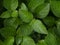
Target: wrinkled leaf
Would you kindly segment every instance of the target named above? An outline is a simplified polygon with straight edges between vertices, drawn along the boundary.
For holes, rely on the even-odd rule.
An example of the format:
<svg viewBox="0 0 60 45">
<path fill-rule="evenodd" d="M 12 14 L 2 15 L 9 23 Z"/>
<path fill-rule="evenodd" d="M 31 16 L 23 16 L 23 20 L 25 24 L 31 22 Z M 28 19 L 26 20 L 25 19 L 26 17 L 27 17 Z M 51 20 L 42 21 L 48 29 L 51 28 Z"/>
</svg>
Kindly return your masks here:
<svg viewBox="0 0 60 45">
<path fill-rule="evenodd" d="M 47 44 L 48 45 L 57 45 L 57 41 L 56 43 L 57 39 L 56 41 L 56 36 L 53 34 L 49 32 L 49 34 L 45 37 L 45 41 Z"/>
<path fill-rule="evenodd" d="M 37 6 L 42 5 L 40 4 L 44 3 L 44 0 L 30 0 L 30 2 L 28 4 L 29 9 L 33 12 L 35 11 L 33 10 L 35 10 Z"/>
<path fill-rule="evenodd" d="M 33 19 L 33 14 L 27 11 L 23 10 L 19 10 L 19 17 L 21 18 L 23 22 L 28 23 Z"/>
<path fill-rule="evenodd" d="M 11 36 L 14 36 L 16 31 L 15 28 L 11 27 L 5 27 L 1 29 L 0 30 L 1 35 L 5 38 L 7 38 Z"/>
<path fill-rule="evenodd" d="M 30 24 L 31 26 L 34 30 L 35 31 L 42 34 L 47 34 L 48 33 L 46 28 L 43 23 L 39 20 L 33 19 Z"/>
<path fill-rule="evenodd" d="M 50 8 L 50 4 L 49 3 L 45 3 L 40 5 L 35 9 L 35 12 L 37 15 L 36 14 L 37 18 L 44 18 L 48 15 Z"/>
<path fill-rule="evenodd" d="M 22 25 L 21 25 L 17 31 L 17 35 L 20 36 L 26 36 L 31 34 L 33 30 L 29 24 L 24 24 Z"/>
<path fill-rule="evenodd" d="M 4 22 L 4 26 L 7 27 L 11 27 L 9 26 L 16 28 L 18 27 L 19 23 L 20 23 L 18 18 L 8 18 L 10 19 L 5 19 Z"/>
<path fill-rule="evenodd" d="M 10 17 L 10 12 L 6 11 L 2 13 L 0 17 L 1 18 L 10 18 L 11 16 Z"/>
<path fill-rule="evenodd" d="M 51 9 L 54 14 L 56 17 L 60 17 L 60 1 L 51 1 Z"/>
<path fill-rule="evenodd" d="M 23 40 L 24 41 L 20 44 L 23 45 L 35 45 L 35 43 L 32 38 L 28 37 L 24 37 Z"/>
<path fill-rule="evenodd" d="M 3 4 L 6 9 L 11 10 L 12 10 L 12 11 L 16 9 L 18 5 L 18 0 L 3 0 Z"/>
</svg>

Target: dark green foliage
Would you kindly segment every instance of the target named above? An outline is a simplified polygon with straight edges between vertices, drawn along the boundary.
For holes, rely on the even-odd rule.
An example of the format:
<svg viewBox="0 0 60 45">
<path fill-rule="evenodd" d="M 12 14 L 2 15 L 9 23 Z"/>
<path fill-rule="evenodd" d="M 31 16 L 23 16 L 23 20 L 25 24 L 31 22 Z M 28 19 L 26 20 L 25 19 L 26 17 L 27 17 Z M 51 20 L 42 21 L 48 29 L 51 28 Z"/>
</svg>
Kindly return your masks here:
<svg viewBox="0 0 60 45">
<path fill-rule="evenodd" d="M 0 45 L 60 45 L 60 0 L 0 0 Z"/>
</svg>

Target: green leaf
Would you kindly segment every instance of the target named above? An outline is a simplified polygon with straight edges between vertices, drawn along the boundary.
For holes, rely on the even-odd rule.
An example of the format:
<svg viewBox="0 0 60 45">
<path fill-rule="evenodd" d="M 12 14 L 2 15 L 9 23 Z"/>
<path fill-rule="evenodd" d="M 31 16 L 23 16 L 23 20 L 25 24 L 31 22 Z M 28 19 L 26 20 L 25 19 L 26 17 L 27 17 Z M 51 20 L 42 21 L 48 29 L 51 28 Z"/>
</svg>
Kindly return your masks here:
<svg viewBox="0 0 60 45">
<path fill-rule="evenodd" d="M 23 10 L 19 10 L 19 17 L 21 18 L 23 22 L 28 23 L 33 19 L 33 14 L 27 11 Z"/>
<path fill-rule="evenodd" d="M 55 30 L 55 31 L 58 37 L 59 35 L 60 37 L 60 19 L 58 22 L 57 20 L 56 27 L 57 25 L 57 30 Z"/>
<path fill-rule="evenodd" d="M 30 2 L 28 4 L 29 9 L 33 12 L 35 11 L 33 10 L 35 10 L 37 6 L 42 5 L 40 4 L 44 3 L 44 0 L 30 0 Z"/>
<path fill-rule="evenodd" d="M 25 10 L 28 11 L 28 10 L 27 6 L 23 3 L 21 5 L 21 10 Z"/>
<path fill-rule="evenodd" d="M 48 34 L 47 30 L 43 23 L 39 20 L 33 19 L 30 24 L 31 26 L 34 30 L 35 31 L 42 34 Z"/>
<path fill-rule="evenodd" d="M 17 35 L 16 36 L 16 45 L 17 45 L 21 44 L 22 40 L 22 37 L 21 37 Z"/>
<path fill-rule="evenodd" d="M 3 45 L 3 43 L 0 39 L 0 45 Z"/>
<path fill-rule="evenodd" d="M 23 40 L 24 41 L 20 44 L 23 45 L 35 45 L 35 43 L 32 38 L 28 37 L 24 37 Z"/>
<path fill-rule="evenodd" d="M 35 12 L 37 15 L 36 14 L 37 18 L 44 18 L 48 15 L 50 8 L 50 4 L 49 3 L 45 3 L 40 5 L 35 9 Z"/>
<path fill-rule="evenodd" d="M 49 32 L 47 36 L 45 37 L 45 41 L 47 44 L 48 45 L 57 45 L 57 43 L 56 36 L 53 34 Z"/>
<path fill-rule="evenodd" d="M 1 18 L 10 18 L 11 16 L 10 17 L 10 12 L 6 11 L 2 13 L 0 17 Z"/>
<path fill-rule="evenodd" d="M 16 9 L 18 5 L 18 0 L 3 0 L 3 4 L 6 9 L 11 10 L 12 10 L 12 11 Z"/>
<path fill-rule="evenodd" d="M 54 14 L 56 17 L 60 17 L 60 1 L 51 1 L 51 9 Z"/>
<path fill-rule="evenodd" d="M 8 18 L 10 19 L 5 19 L 4 22 L 4 26 L 7 27 L 12 27 L 17 28 L 19 24 L 20 23 L 18 18 Z"/>
<path fill-rule="evenodd" d="M 17 35 L 20 36 L 26 36 L 31 34 L 33 30 L 29 24 L 23 24 L 22 26 L 21 24 L 17 31 Z"/>
<path fill-rule="evenodd" d="M 48 32 L 52 33 L 52 34 L 56 35 L 57 32 L 55 34 L 56 29 L 57 31 L 56 27 L 57 26 L 53 26 L 48 28 Z"/>
<path fill-rule="evenodd" d="M 7 38 L 11 36 L 14 36 L 16 31 L 15 28 L 11 27 L 5 27 L 1 29 L 0 30 L 1 35 L 5 38 Z"/>
<path fill-rule="evenodd" d="M 11 13 L 11 17 L 18 17 L 18 12 L 19 11 L 15 10 Z"/>
<path fill-rule="evenodd" d="M 60 45 L 60 37 L 59 36 L 55 36 L 57 37 L 57 45 Z"/>
<path fill-rule="evenodd" d="M 52 27 L 55 23 L 55 18 L 51 16 L 47 16 L 47 17 L 43 19 L 44 25 L 45 23 L 47 27 Z"/>
<path fill-rule="evenodd" d="M 14 41 L 14 37 L 12 37 L 8 36 L 10 37 L 6 39 L 4 43 L 4 45 L 13 45 Z"/>
<path fill-rule="evenodd" d="M 46 40 L 41 40 L 36 44 L 39 45 L 46 45 L 48 44 L 44 41 Z"/>
</svg>

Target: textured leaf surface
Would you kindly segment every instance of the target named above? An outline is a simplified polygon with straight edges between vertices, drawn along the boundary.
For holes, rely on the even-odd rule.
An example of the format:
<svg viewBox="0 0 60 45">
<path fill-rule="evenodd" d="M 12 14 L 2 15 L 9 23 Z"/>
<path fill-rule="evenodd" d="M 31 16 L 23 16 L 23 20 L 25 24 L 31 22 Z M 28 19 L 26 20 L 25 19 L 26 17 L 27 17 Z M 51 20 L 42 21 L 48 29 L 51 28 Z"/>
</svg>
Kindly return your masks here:
<svg viewBox="0 0 60 45">
<path fill-rule="evenodd" d="M 43 3 L 44 3 L 44 0 L 30 0 L 29 4 L 28 5 L 29 8 L 33 13 L 36 8 L 38 6 Z"/>
<path fill-rule="evenodd" d="M 48 26 L 46 27 L 51 27 L 55 24 L 55 20 L 54 17 L 50 16 L 47 16 L 47 17 L 43 19 L 43 22 Z"/>
<path fill-rule="evenodd" d="M 5 27 L 1 29 L 0 30 L 1 35 L 5 38 L 7 38 L 11 36 L 14 36 L 16 31 L 15 28 L 11 27 Z"/>
<path fill-rule="evenodd" d="M 42 34 L 47 34 L 48 33 L 46 28 L 40 20 L 33 19 L 31 23 L 30 24 L 34 30 L 35 31 Z"/>
<path fill-rule="evenodd" d="M 47 44 L 48 45 L 57 45 L 57 44 L 56 40 L 57 42 L 55 35 L 51 33 L 50 33 L 46 36 L 45 41 Z"/>
<path fill-rule="evenodd" d="M 4 0 L 3 3 L 4 7 L 9 10 L 15 10 L 17 8 L 18 4 L 18 0 Z"/>
<path fill-rule="evenodd" d="M 50 4 L 49 3 L 45 3 L 40 5 L 35 9 L 36 14 L 37 13 L 36 17 L 37 15 L 37 18 L 44 18 L 48 15 L 50 8 Z"/>
<path fill-rule="evenodd" d="M 31 34 L 33 30 L 32 29 L 30 25 L 26 24 L 22 25 L 21 25 L 17 31 L 17 35 L 20 36 L 26 36 Z"/>
<path fill-rule="evenodd" d="M 1 18 L 7 18 L 11 17 L 9 12 L 7 11 L 6 11 L 2 13 L 0 17 Z"/>
<path fill-rule="evenodd" d="M 33 18 L 33 14 L 27 11 L 23 10 L 19 10 L 19 16 L 22 20 L 22 21 L 27 23 L 30 22 Z"/>
<path fill-rule="evenodd" d="M 35 44 L 32 38 L 28 37 L 24 37 L 23 40 L 24 41 L 20 44 L 23 45 L 35 45 Z"/>
<path fill-rule="evenodd" d="M 56 17 L 60 17 L 60 1 L 51 1 L 51 9 L 54 14 Z"/>
<path fill-rule="evenodd" d="M 19 26 L 17 25 L 21 22 L 17 19 L 19 18 L 8 18 L 10 19 L 5 19 L 4 22 L 4 26 L 7 27 L 11 27 L 9 26 L 16 28 Z"/>
</svg>

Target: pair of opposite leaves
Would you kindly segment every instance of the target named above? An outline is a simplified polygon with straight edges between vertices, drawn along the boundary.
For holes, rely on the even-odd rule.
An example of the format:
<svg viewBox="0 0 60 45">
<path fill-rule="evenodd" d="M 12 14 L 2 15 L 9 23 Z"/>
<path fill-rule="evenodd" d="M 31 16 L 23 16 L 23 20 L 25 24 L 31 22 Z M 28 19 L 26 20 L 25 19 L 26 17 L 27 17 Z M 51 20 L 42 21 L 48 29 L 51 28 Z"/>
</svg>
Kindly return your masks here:
<svg viewBox="0 0 60 45">
<path fill-rule="evenodd" d="M 50 2 L 48 3 L 43 2 L 46 0 L 30 0 L 28 4 L 28 6 L 31 11 L 32 12 L 36 13 L 35 17 L 36 16 L 39 18 L 45 18 L 48 14 L 51 6 L 52 13 L 53 12 L 56 17 L 60 17 L 60 1 L 52 0 L 54 1 L 50 0 Z"/>
<path fill-rule="evenodd" d="M 16 9 L 18 6 L 18 0 L 3 0 L 3 5 L 5 9 L 6 7 L 7 11 L 3 12 L 3 13 L 0 17 L 3 18 L 15 17 L 19 16 L 18 15 L 18 11 Z"/>
</svg>

